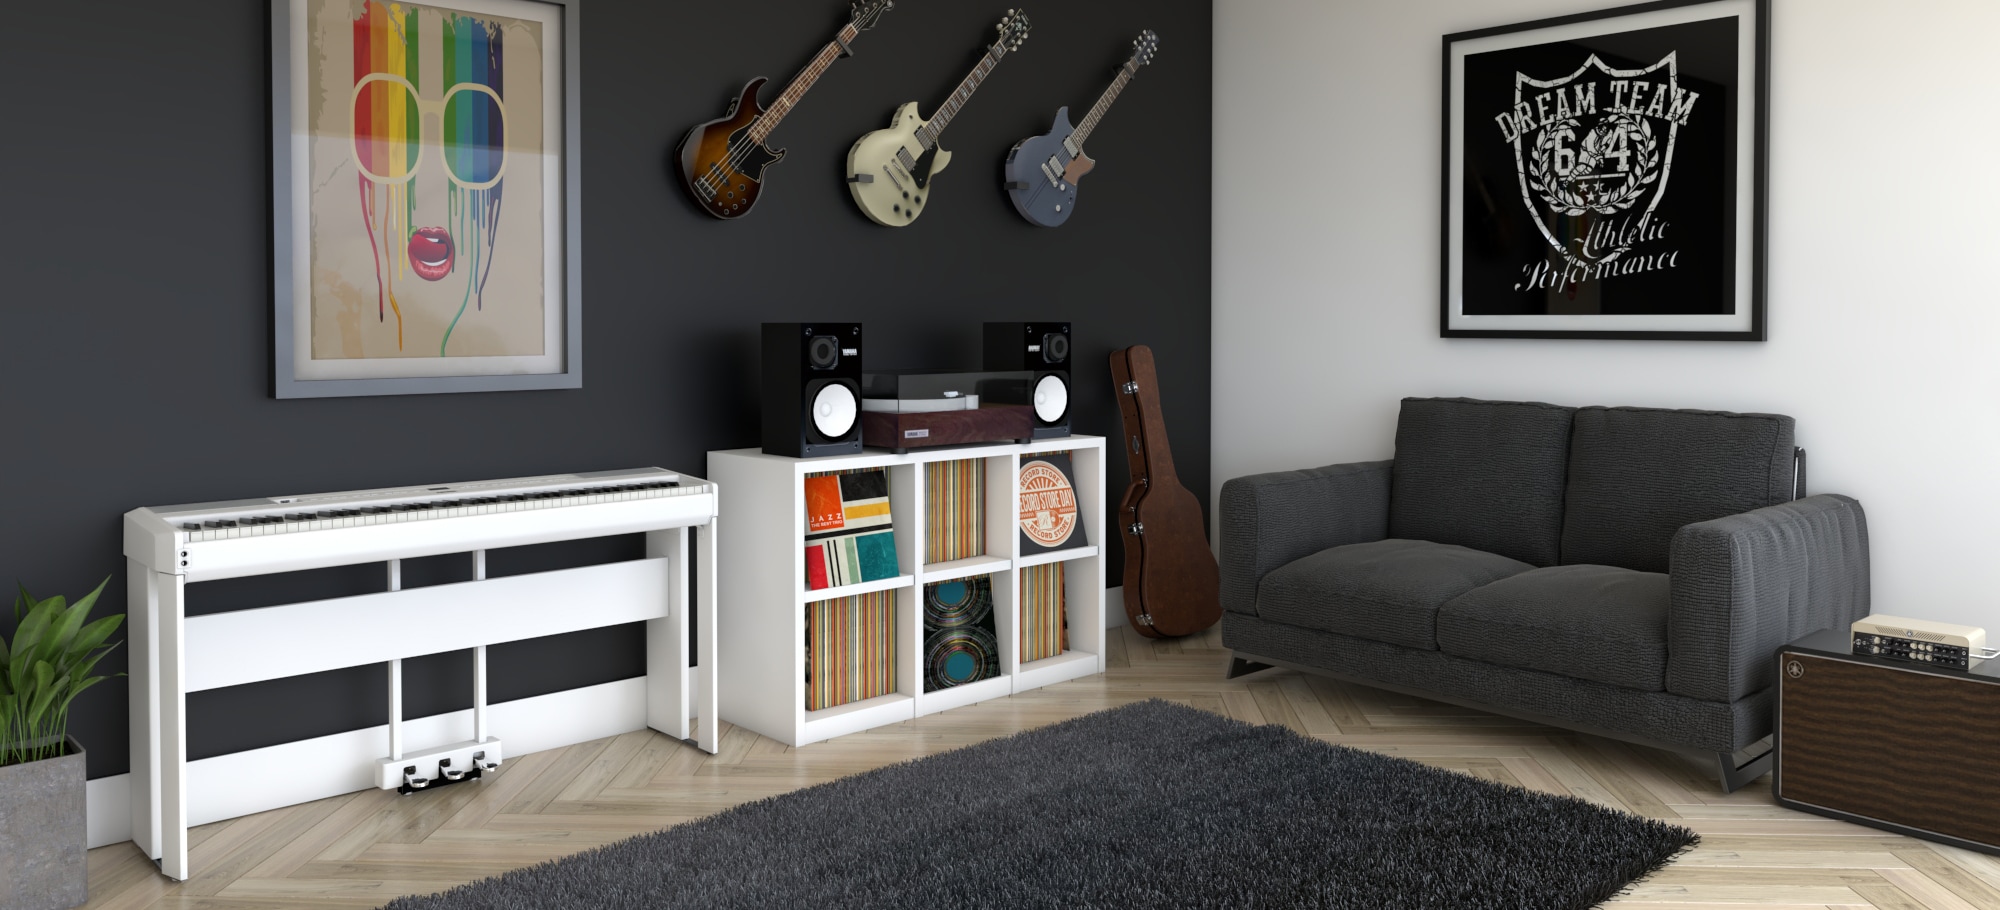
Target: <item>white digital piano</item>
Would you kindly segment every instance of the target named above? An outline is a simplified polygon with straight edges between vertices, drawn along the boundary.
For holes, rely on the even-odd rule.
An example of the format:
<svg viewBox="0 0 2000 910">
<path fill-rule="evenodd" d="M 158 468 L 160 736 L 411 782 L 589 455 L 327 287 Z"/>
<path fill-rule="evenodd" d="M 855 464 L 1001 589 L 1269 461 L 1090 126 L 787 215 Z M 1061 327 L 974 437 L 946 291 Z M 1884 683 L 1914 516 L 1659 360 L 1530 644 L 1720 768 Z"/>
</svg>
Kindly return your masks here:
<svg viewBox="0 0 2000 910">
<path fill-rule="evenodd" d="M 388 664 L 388 733 L 364 778 L 375 786 L 411 791 L 477 776 L 501 763 L 504 730 L 488 730 L 486 646 L 642 620 L 647 622 L 646 725 L 713 753 L 717 750 L 715 542 L 718 491 L 713 483 L 657 468 L 625 470 L 135 509 L 124 517 L 124 548 L 128 563 L 133 840 L 174 880 L 189 878 L 188 820 L 209 821 L 366 787 L 361 768 L 344 769 L 332 794 L 274 788 L 249 802 L 221 781 L 190 787 L 185 711 L 187 693 L 355 666 Z M 475 650 L 472 739 L 406 751 L 402 713 L 401 659 L 471 648 Z M 387 592 L 187 617 L 184 586 L 195 582 L 376 562 L 384 564 Z M 484 570 L 487 549 L 629 533 L 646 533 L 646 559 L 491 579 Z M 473 572 L 469 582 L 402 589 L 401 559 L 467 553 Z M 702 560 L 695 577 L 697 679 L 689 680 L 688 624 L 690 549 Z M 691 708 L 699 717 L 697 740 L 689 740 Z"/>
</svg>

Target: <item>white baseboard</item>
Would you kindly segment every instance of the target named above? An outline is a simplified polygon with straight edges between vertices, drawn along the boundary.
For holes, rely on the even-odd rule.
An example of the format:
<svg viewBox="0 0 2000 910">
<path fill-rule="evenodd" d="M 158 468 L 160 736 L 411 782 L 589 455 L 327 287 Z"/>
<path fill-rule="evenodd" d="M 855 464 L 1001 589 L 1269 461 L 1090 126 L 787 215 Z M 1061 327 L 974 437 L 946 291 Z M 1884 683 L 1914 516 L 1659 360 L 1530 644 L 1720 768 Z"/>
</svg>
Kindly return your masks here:
<svg viewBox="0 0 2000 910">
<path fill-rule="evenodd" d="M 382 726 L 299 741 L 191 762 L 188 768 L 189 824 L 197 825 L 372 788 L 376 761 L 387 754 L 388 727 Z M 508 756 L 515 757 L 646 728 L 646 678 L 640 677 L 497 704 L 488 707 L 491 734 L 505 739 Z M 96 847 L 132 839 L 129 773 L 86 782 L 88 846 Z M 406 752 L 472 738 L 472 711 L 466 710 L 403 722 Z M 698 685 L 690 671 L 689 692 Z"/>
<path fill-rule="evenodd" d="M 132 815 L 130 809 L 130 773 L 86 781 L 87 847 L 94 848 L 132 839 Z"/>
<path fill-rule="evenodd" d="M 1106 628 L 1115 628 L 1128 625 L 1128 621 L 1124 607 L 1122 586 L 1108 587 L 1104 593 L 1104 611 Z"/>
</svg>

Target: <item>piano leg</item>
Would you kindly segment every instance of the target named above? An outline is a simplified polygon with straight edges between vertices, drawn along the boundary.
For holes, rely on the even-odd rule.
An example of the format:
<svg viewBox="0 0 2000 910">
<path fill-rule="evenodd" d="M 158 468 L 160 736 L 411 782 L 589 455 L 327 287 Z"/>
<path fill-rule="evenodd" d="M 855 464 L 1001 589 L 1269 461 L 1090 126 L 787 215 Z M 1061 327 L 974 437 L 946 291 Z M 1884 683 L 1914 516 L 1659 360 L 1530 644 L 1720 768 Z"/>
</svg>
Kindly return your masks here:
<svg viewBox="0 0 2000 910">
<path fill-rule="evenodd" d="M 129 744 L 132 830 L 134 844 L 150 859 L 159 859 L 161 846 L 160 819 L 160 693 L 157 631 L 160 602 L 159 586 L 172 583 L 174 576 L 157 574 L 136 560 L 127 559 L 128 585 L 126 638 L 128 659 Z"/>
<path fill-rule="evenodd" d="M 481 645 L 474 648 L 474 692 L 473 715 L 474 726 L 473 741 L 485 743 L 488 737 L 487 708 L 488 697 L 487 682 L 488 677 L 487 646 Z M 482 549 L 473 552 L 473 575 L 475 581 L 483 581 L 487 579 L 486 551 Z"/>
<path fill-rule="evenodd" d="M 719 752 L 719 705 L 717 681 L 718 636 L 716 580 L 717 576 L 717 519 L 712 517 L 705 527 L 699 529 L 697 548 L 701 561 L 697 576 L 697 611 L 700 709 L 699 748 L 712 754 Z"/>
<path fill-rule="evenodd" d="M 387 706 L 389 741 L 389 757 L 393 760 L 400 760 L 403 756 L 402 720 L 403 716 L 402 679 L 402 659 L 395 659 L 388 662 L 388 702 Z M 387 591 L 394 592 L 401 590 L 400 559 L 387 560 Z"/>
<path fill-rule="evenodd" d="M 159 726 L 161 869 L 166 876 L 177 881 L 188 880 L 190 872 L 187 838 L 187 791 L 185 663 L 184 576 L 161 576 L 157 585 L 156 639 L 158 643 L 156 680 L 160 722 Z"/>
<path fill-rule="evenodd" d="M 689 699 L 686 686 L 689 648 L 687 640 L 688 610 L 688 530 L 677 528 L 647 533 L 647 557 L 667 559 L 668 570 L 668 608 L 666 617 L 647 621 L 647 724 L 651 727 L 677 739 L 687 740 L 689 732 Z"/>
</svg>

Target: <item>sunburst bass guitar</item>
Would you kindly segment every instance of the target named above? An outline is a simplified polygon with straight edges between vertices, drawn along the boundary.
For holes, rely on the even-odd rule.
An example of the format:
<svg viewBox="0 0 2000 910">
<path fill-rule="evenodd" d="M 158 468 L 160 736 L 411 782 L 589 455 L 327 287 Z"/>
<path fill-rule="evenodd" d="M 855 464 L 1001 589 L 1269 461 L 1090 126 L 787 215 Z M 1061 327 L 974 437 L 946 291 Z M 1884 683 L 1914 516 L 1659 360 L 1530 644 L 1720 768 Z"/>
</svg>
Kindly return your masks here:
<svg viewBox="0 0 2000 910">
<path fill-rule="evenodd" d="M 928 121 L 918 117 L 916 101 L 898 107 L 888 128 L 868 133 L 855 142 L 848 156 L 848 183 L 855 202 L 865 215 L 879 224 L 898 227 L 911 223 L 925 210 L 932 191 L 932 180 L 947 167 L 952 155 L 938 146 L 939 137 L 954 117 L 1006 54 L 1018 49 L 1028 36 L 1030 22 L 1023 11 L 1010 9 L 997 26 L 999 37 L 949 98 Z"/>
<path fill-rule="evenodd" d="M 717 218 L 732 219 L 747 214 L 760 197 L 766 169 L 783 158 L 786 152 L 766 146 L 769 135 L 838 57 L 851 55 L 849 44 L 863 31 L 870 30 L 893 5 L 892 0 L 856 0 L 851 7 L 852 17 L 791 82 L 769 108 L 759 107 L 758 96 L 767 79 L 759 77 L 749 82 L 722 117 L 691 128 L 674 152 L 669 166 L 702 210 Z"/>
<path fill-rule="evenodd" d="M 1058 227 L 1070 218 L 1076 206 L 1077 182 L 1097 165 L 1084 151 L 1084 143 L 1140 67 L 1150 63 L 1158 47 L 1158 36 L 1147 29 L 1133 42 L 1134 53 L 1078 126 L 1071 127 L 1067 106 L 1058 109 L 1050 132 L 1021 141 L 1011 150 L 1003 170 L 1003 183 L 1016 210 L 1028 221 L 1044 227 Z"/>
</svg>

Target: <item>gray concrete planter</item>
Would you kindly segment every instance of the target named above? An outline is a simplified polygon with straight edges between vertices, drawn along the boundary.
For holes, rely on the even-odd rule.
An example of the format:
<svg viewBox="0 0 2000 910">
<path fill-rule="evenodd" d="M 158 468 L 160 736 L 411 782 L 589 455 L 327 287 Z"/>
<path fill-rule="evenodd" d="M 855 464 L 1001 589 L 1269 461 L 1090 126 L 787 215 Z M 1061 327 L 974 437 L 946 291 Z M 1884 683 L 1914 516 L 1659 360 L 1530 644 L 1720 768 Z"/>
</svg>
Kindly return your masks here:
<svg viewBox="0 0 2000 910">
<path fill-rule="evenodd" d="M 83 904 L 87 900 L 85 750 L 72 738 L 64 737 L 70 751 L 62 757 L 17 765 L 0 766 L 0 884 L 0 910 L 66 910 Z"/>
</svg>

